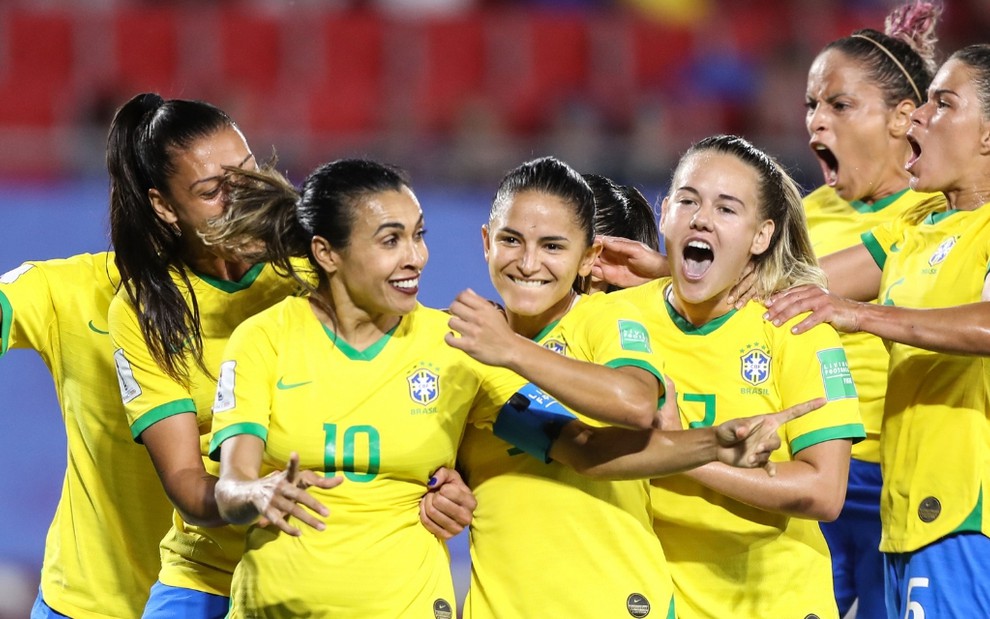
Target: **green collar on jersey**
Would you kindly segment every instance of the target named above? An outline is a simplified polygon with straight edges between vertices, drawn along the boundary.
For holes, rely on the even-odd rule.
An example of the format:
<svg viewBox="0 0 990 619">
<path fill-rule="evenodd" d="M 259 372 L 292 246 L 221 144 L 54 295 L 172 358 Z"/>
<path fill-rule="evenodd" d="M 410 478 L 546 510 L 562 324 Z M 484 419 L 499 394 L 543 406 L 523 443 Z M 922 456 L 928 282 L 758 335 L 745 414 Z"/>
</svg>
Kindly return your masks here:
<svg viewBox="0 0 990 619">
<path fill-rule="evenodd" d="M 950 216 L 960 212 L 958 209 L 948 209 L 944 211 L 936 211 L 931 213 L 924 219 L 923 224 L 932 225 L 936 224 Z"/>
<path fill-rule="evenodd" d="M 687 335 L 706 335 L 715 331 L 731 318 L 737 312 L 736 308 L 732 308 L 729 312 L 702 325 L 696 326 L 678 313 L 669 300 L 668 296 L 669 286 L 663 295 L 665 307 L 671 319 L 680 330 Z"/>
<path fill-rule="evenodd" d="M 263 262 L 252 266 L 238 281 L 222 280 L 203 274 L 194 272 L 198 277 L 208 284 L 222 291 L 230 293 L 237 292 L 250 287 L 259 276 L 265 265 Z"/>
<path fill-rule="evenodd" d="M 886 197 L 876 201 L 872 204 L 857 200 L 850 202 L 850 205 L 858 212 L 863 213 L 878 212 L 892 204 L 905 194 L 908 190 L 906 187 L 905 189 Z"/>
<path fill-rule="evenodd" d="M 359 351 L 341 338 L 328 327 L 321 323 L 321 325 L 329 338 L 348 359 L 356 361 L 371 361 L 381 352 L 390 339 L 392 335 L 401 323 L 401 319 L 398 324 L 382 336 L 379 340 L 362 351 Z"/>
</svg>

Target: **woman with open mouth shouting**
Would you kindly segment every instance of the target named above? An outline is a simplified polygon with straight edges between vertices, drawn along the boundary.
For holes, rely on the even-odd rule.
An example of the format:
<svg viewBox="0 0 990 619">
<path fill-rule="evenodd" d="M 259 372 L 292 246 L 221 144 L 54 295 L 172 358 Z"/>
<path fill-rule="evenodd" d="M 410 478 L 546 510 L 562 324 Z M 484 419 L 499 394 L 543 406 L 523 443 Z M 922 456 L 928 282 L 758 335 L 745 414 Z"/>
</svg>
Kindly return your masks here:
<svg viewBox="0 0 990 619">
<path fill-rule="evenodd" d="M 815 255 L 821 257 L 861 243 L 861 234 L 924 204 L 930 209 L 945 208 L 942 194 L 918 192 L 907 187 L 911 175 L 903 168 L 911 149 L 906 137 L 912 112 L 924 102 L 923 97 L 935 71 L 933 30 L 941 9 L 937 4 L 912 1 L 895 9 L 888 17 L 884 33 L 867 28 L 827 44 L 815 60 L 808 74 L 806 122 L 812 148 L 821 165 L 825 183 L 803 199 Z M 840 334 L 858 393 L 867 438 L 853 447 L 846 501 L 838 520 L 822 525 L 832 556 L 836 600 L 842 617 L 858 599 L 858 611 L 863 618 L 884 616 L 883 561 L 879 551 L 881 471 L 879 461 L 879 440 L 889 355 L 880 338 L 866 333 Z"/>
<path fill-rule="evenodd" d="M 773 477 L 712 463 L 677 476 L 653 480 L 654 528 L 670 561 L 679 617 L 837 617 L 828 551 L 817 522 L 837 518 L 845 495 L 851 444 L 864 437 L 855 389 L 835 330 L 818 328 L 801 337 L 763 320 L 764 306 L 754 300 L 738 310 L 725 300 L 745 268 L 753 266 L 759 299 L 799 283 L 820 284 L 825 280 L 813 256 L 797 187 L 774 160 L 744 140 L 734 136 L 714 136 L 696 144 L 681 158 L 662 208 L 661 230 L 666 240 L 671 276 L 613 294 L 647 309 L 651 328 L 658 334 L 669 373 L 677 385 L 681 421 L 691 428 L 710 426 L 752 410 L 778 409 L 814 397 L 825 396 L 826 406 L 786 425 L 780 436 L 786 447 L 771 454 L 778 473 Z"/>
<path fill-rule="evenodd" d="M 891 354 L 881 434 L 881 462 L 883 470 L 881 551 L 885 552 L 887 617 L 922 616 L 953 617 L 990 616 L 990 583 L 983 568 L 990 559 L 990 521 L 983 506 L 984 490 L 990 486 L 990 386 L 990 303 L 986 277 L 990 256 L 990 174 L 990 45 L 974 45 L 955 52 L 934 76 L 925 104 L 915 110 L 907 137 L 913 151 L 907 163 L 912 190 L 944 193 L 948 208 L 932 213 L 919 212 L 880 226 L 863 236 L 864 243 L 824 259 L 832 291 L 813 286 L 790 290 L 772 301 L 767 317 L 778 324 L 807 309 L 814 312 L 792 328 L 798 333 L 819 322 L 828 322 L 842 332 L 868 332 L 885 339 Z M 873 298 L 882 299 L 882 304 L 856 302 Z"/>
</svg>

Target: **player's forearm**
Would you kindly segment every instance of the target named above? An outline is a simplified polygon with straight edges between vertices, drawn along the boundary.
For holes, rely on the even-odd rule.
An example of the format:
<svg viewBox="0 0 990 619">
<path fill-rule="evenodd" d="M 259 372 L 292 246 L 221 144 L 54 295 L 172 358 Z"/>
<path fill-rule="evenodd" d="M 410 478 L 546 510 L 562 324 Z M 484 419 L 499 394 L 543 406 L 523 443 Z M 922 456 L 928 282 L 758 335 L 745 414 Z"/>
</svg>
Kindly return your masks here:
<svg viewBox="0 0 990 619">
<path fill-rule="evenodd" d="M 584 415 L 602 422 L 637 429 L 644 429 L 653 427 L 657 418 L 657 404 L 659 397 L 659 382 L 645 370 L 630 372 L 593 363 L 575 360 L 551 351 L 527 340 L 511 357 L 507 367 L 545 391 L 567 407 Z"/>
<path fill-rule="evenodd" d="M 857 307 L 856 312 L 859 329 L 889 340 L 940 353 L 966 355 L 990 355 L 990 302 L 980 302 L 961 306 L 937 309 L 915 309 L 873 304 L 863 304 Z"/>
<path fill-rule="evenodd" d="M 163 480 L 166 492 L 177 511 L 184 521 L 190 524 L 207 527 L 215 527 L 224 525 L 225 521 L 220 515 L 215 496 L 215 489 L 217 478 L 202 471 L 190 469 L 176 472 Z"/>
<path fill-rule="evenodd" d="M 859 244 L 823 257 L 820 261 L 820 265 L 825 272 L 828 280 L 828 288 L 830 292 L 847 299 L 862 301 L 872 301 L 878 297 L 881 281 L 882 271 L 864 245 Z"/>
<path fill-rule="evenodd" d="M 806 462 L 796 460 L 776 463 L 776 474 L 771 478 L 763 469 L 746 469 L 731 467 L 717 461 L 684 473 L 694 480 L 732 499 L 765 511 L 820 521 L 831 521 L 839 516 L 845 496 L 846 485 L 845 478 L 839 480 L 820 475 L 815 467 Z"/>
<path fill-rule="evenodd" d="M 592 427 L 577 421 L 566 426 L 552 446 L 550 452 L 551 458 L 564 464 L 584 475 L 599 479 L 641 479 L 662 476 L 681 472 L 714 461 L 717 454 L 717 444 L 714 429 L 710 428 L 682 431 L 634 430 L 612 427 Z"/>
</svg>

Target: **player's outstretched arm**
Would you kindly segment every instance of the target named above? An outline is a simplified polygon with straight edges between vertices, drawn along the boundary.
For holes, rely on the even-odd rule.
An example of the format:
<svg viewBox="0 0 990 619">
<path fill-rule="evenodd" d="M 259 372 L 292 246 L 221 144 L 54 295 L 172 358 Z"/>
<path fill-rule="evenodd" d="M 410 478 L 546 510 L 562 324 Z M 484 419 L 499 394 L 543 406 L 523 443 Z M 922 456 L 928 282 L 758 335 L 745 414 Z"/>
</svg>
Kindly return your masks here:
<svg viewBox="0 0 990 619">
<path fill-rule="evenodd" d="M 607 479 L 633 479 L 658 477 L 682 472 L 710 463 L 723 463 L 735 467 L 756 468 L 768 466 L 770 453 L 781 445 L 776 429 L 784 423 L 821 407 L 824 399 L 817 399 L 774 413 L 736 420 L 716 427 L 685 430 L 658 430 L 636 431 L 613 427 L 593 427 L 576 420 L 565 426 L 549 451 L 549 456 L 588 476 Z M 758 472 L 765 478 L 775 473 L 771 465 L 766 472 Z"/>
<path fill-rule="evenodd" d="M 848 332 L 863 331 L 891 341 L 946 354 L 990 355 L 990 278 L 985 281 L 980 302 L 946 308 L 928 309 L 915 309 L 882 304 L 851 301 L 814 286 L 804 286 L 785 291 L 773 298 L 765 317 L 778 325 L 803 312 L 810 311 L 810 315 L 792 327 L 792 332 L 801 333 L 822 322 L 827 322 L 839 331 Z"/>
<path fill-rule="evenodd" d="M 845 497 L 851 447 L 851 441 L 847 439 L 836 439 L 823 442 L 806 448 L 797 453 L 791 461 L 775 463 L 775 476 L 769 476 L 762 472 L 731 467 L 721 463 L 713 463 L 688 471 L 686 475 L 724 495 L 762 510 L 821 521 L 831 521 L 839 516 Z"/>
<path fill-rule="evenodd" d="M 293 517 L 317 530 L 325 530 L 325 523 L 304 507 L 324 518 L 329 515 L 329 510 L 306 490 L 310 487 L 329 489 L 336 487 L 344 480 L 340 476 L 325 477 L 308 470 L 299 471 L 299 458 L 297 453 L 292 453 L 285 470 L 269 474 L 262 478 L 257 478 L 265 445 L 260 438 L 252 435 L 236 435 L 224 441 L 221 453 L 221 476 L 216 485 L 216 499 L 219 510 L 225 521 L 234 524 L 248 524 L 260 518 L 290 535 L 299 536 L 302 531 L 288 523 L 288 518 Z"/>
<path fill-rule="evenodd" d="M 428 490 L 420 502 L 420 519 L 425 528 L 442 540 L 448 540 L 460 533 L 472 523 L 474 511 L 477 507 L 477 500 L 456 469 L 441 467 L 434 472 L 428 483 Z"/>
</svg>

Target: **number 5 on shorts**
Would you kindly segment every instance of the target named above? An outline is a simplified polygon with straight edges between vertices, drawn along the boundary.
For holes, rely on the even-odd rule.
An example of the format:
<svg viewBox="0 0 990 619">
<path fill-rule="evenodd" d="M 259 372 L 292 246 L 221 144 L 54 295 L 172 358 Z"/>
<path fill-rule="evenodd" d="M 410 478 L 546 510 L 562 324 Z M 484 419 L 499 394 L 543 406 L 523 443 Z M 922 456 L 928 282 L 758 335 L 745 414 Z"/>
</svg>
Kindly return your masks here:
<svg viewBox="0 0 990 619">
<path fill-rule="evenodd" d="M 925 619 L 925 611 L 919 602 L 911 600 L 912 590 L 916 587 L 921 588 L 925 588 L 929 587 L 929 579 L 924 577 L 914 577 L 909 579 L 907 591 L 907 606 L 904 619 Z"/>
</svg>

